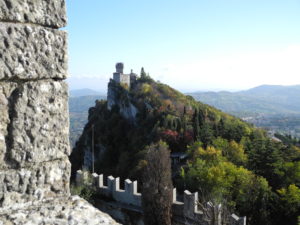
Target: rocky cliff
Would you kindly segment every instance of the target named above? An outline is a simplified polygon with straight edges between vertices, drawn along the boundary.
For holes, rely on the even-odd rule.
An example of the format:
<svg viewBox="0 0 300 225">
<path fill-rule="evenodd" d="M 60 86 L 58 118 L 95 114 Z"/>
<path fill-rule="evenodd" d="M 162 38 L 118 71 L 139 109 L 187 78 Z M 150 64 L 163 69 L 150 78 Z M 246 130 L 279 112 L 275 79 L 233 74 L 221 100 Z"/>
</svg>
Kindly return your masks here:
<svg viewBox="0 0 300 225">
<path fill-rule="evenodd" d="M 139 110 L 136 104 L 135 97 L 129 89 L 111 79 L 108 84 L 108 88 L 107 101 L 101 100 L 103 101 L 97 100 L 95 106 L 89 109 L 89 120 L 85 127 L 80 139 L 72 153 L 71 158 L 73 175 L 78 169 L 85 168 L 91 168 L 93 163 L 96 164 L 97 170 L 102 165 L 105 167 L 115 167 L 117 161 L 122 159 L 118 151 L 116 153 L 117 146 L 122 146 L 125 142 L 130 149 L 132 139 L 132 135 L 130 131 L 135 127 L 138 126 L 137 121 L 137 115 L 140 114 Z M 94 158 L 92 155 L 92 137 L 94 134 L 95 150 Z M 114 152 L 113 157 L 108 159 L 106 158 L 108 152 Z M 98 162 L 102 160 L 106 161 L 103 164 Z M 134 89 L 134 85 L 130 88 Z"/>
<path fill-rule="evenodd" d="M 76 197 L 70 197 L 69 188 L 70 166 L 68 158 L 70 151 L 68 136 L 69 122 L 67 102 L 68 96 L 68 88 L 64 80 L 67 74 L 67 32 L 57 29 L 66 25 L 65 0 L 56 0 L 52 1 L 46 0 L 0 0 L 0 6 L 0 146 L 0 224 L 116 224 L 109 217 L 95 209 L 85 201 Z"/>
<path fill-rule="evenodd" d="M 138 113 L 138 109 L 133 105 L 132 100 L 127 89 L 122 87 L 113 80 L 109 80 L 111 81 L 108 84 L 107 105 L 108 110 L 110 110 L 114 107 L 118 107 L 119 110 L 121 115 L 128 120 L 132 122 L 135 122 L 137 113 Z"/>
</svg>

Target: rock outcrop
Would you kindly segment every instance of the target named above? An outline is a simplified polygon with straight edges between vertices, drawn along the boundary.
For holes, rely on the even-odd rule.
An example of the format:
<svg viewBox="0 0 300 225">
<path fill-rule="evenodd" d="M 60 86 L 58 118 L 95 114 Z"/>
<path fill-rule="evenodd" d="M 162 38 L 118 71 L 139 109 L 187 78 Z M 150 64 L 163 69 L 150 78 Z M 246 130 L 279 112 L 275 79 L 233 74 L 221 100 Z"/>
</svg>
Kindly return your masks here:
<svg viewBox="0 0 300 225">
<path fill-rule="evenodd" d="M 64 80 L 67 75 L 67 33 L 56 28 L 66 26 L 65 0 L 0 0 L 0 7 L 0 141 L 0 224 L 101 224 L 117 224 L 110 217 L 95 209 L 88 203 L 78 197 L 71 197 L 69 183 L 71 167 L 68 158 L 70 152 L 69 139 L 68 88 Z"/>
<path fill-rule="evenodd" d="M 109 80 L 111 81 L 108 83 L 107 102 L 107 107 L 110 111 L 114 106 L 118 107 L 122 116 L 132 122 L 135 123 L 137 112 L 138 114 L 138 109 L 133 105 L 128 91 L 113 80 Z"/>
</svg>

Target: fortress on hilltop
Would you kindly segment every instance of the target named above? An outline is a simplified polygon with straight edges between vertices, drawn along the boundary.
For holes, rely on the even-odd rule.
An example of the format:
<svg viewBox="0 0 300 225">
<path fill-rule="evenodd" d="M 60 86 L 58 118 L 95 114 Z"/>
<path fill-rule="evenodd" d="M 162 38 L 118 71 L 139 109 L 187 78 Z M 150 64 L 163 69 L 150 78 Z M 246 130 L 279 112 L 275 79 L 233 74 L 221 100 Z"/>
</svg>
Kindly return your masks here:
<svg viewBox="0 0 300 225">
<path fill-rule="evenodd" d="M 118 83 L 122 84 L 130 88 L 131 84 L 135 82 L 137 78 L 137 74 L 133 73 L 133 71 L 132 69 L 130 74 L 125 74 L 123 73 L 124 69 L 124 63 L 118 62 L 120 63 L 116 63 L 116 71 L 117 72 L 113 73 L 113 80 Z"/>
<path fill-rule="evenodd" d="M 132 69 L 130 74 L 125 74 L 123 73 L 124 69 L 124 64 L 120 62 L 116 64 L 116 72 L 113 73 L 113 77 L 108 84 L 107 101 L 107 106 L 108 110 L 111 110 L 114 105 L 118 105 L 120 109 L 120 113 L 124 116 L 123 117 L 133 122 L 135 119 L 136 115 L 138 111 L 136 107 L 130 102 L 130 97 L 128 91 L 131 88 L 136 81 L 137 79 L 137 74 L 133 73 Z M 119 84 L 124 87 L 127 91 L 124 91 L 124 98 L 121 100 L 118 95 L 119 90 L 118 92 L 119 85 L 115 85 L 115 84 Z"/>
</svg>

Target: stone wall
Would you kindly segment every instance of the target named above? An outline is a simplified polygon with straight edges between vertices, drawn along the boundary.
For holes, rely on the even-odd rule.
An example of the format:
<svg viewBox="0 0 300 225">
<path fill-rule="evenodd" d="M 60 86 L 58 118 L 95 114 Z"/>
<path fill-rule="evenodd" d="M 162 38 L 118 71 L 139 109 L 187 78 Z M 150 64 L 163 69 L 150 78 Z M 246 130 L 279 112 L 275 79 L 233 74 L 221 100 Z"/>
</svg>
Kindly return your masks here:
<svg viewBox="0 0 300 225">
<path fill-rule="evenodd" d="M 118 83 L 125 85 L 129 88 L 130 88 L 130 76 L 129 74 L 117 73 L 113 73 L 113 80 L 117 82 Z"/>
<path fill-rule="evenodd" d="M 68 137 L 69 122 L 68 117 L 68 89 L 64 80 L 67 74 L 67 33 L 56 28 L 66 25 L 65 5 L 63 0 L 49 1 L 37 0 L 1 0 L 0 5 L 0 107 L 1 111 L 0 118 L 0 207 L 5 207 L 34 200 L 40 200 L 44 198 L 69 195 L 69 186 L 70 164 L 67 157 L 70 152 Z"/>
<path fill-rule="evenodd" d="M 33 224 L 116 224 L 110 217 L 97 210 L 84 200 L 77 197 L 70 196 L 69 183 L 71 167 L 67 156 L 70 154 L 69 135 L 68 88 L 64 80 L 67 75 L 67 32 L 57 29 L 66 25 L 65 0 L 0 0 L 0 224 L 18 225 Z"/>
</svg>

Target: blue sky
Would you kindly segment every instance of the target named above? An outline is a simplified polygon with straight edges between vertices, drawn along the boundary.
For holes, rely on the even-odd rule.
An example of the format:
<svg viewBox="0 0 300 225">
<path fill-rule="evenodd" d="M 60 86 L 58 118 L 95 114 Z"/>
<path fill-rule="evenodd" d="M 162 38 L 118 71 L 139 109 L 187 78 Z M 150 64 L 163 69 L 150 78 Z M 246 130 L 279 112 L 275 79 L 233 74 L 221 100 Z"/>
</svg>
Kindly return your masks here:
<svg viewBox="0 0 300 225">
<path fill-rule="evenodd" d="M 69 81 L 71 89 L 90 88 L 105 91 L 108 80 L 114 71 L 114 64 L 120 61 L 125 63 L 125 72 L 134 71 L 139 72 L 142 66 L 155 79 L 168 84 L 182 91 L 207 90 L 234 90 L 245 89 L 264 84 L 278 84 L 287 85 L 300 84 L 300 0 L 259 0 L 217 0 L 213 1 L 191 0 L 105 0 L 67 0 L 67 5 L 69 22 L 66 29 L 69 34 Z"/>
</svg>

